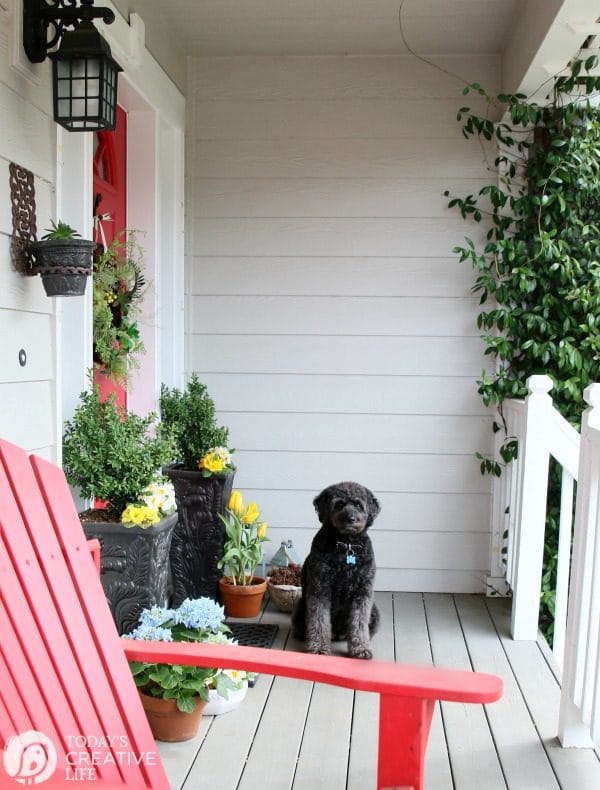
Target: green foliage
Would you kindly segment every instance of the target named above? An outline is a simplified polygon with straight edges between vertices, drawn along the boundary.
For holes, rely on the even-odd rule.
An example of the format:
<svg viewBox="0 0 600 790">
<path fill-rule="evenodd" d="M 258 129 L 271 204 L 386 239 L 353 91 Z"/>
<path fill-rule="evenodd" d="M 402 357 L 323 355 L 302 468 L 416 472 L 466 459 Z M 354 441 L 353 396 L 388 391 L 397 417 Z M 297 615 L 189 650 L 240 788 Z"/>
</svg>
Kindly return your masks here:
<svg viewBox="0 0 600 790">
<path fill-rule="evenodd" d="M 59 220 L 57 223 L 51 220 L 51 228 L 47 228 L 41 240 L 70 240 L 81 236 L 77 231 L 67 224 Z"/>
<path fill-rule="evenodd" d="M 214 402 L 210 396 L 206 386 L 199 381 L 198 376 L 194 372 L 183 391 L 176 388 L 170 389 L 163 384 L 161 388 L 160 409 L 162 424 L 175 438 L 177 449 L 177 460 L 185 469 L 198 470 L 198 461 L 213 447 L 227 447 L 228 429 L 217 425 Z"/>
<path fill-rule="evenodd" d="M 137 323 L 141 302 L 146 290 L 146 285 L 143 273 L 143 251 L 130 231 L 116 238 L 94 263 L 93 294 L 93 347 L 95 364 L 118 383 L 126 382 L 129 371 L 138 365 L 136 357 L 145 351 Z"/>
<path fill-rule="evenodd" d="M 600 379 L 600 115 L 600 111 L 590 99 L 600 88 L 600 78 L 587 74 L 597 63 L 596 57 L 573 62 L 569 75 L 555 79 L 551 100 L 543 107 L 521 94 L 490 96 L 476 82 L 464 90 L 484 97 L 489 108 L 497 108 L 504 113 L 502 122 L 495 123 L 463 106 L 458 113 L 465 137 L 495 142 L 499 150 L 494 165 L 498 180 L 482 188 L 477 195 L 450 196 L 449 206 L 457 209 L 463 218 L 485 223 L 488 228 L 484 243 L 478 247 L 470 238 L 454 250 L 462 261 L 470 262 L 476 274 L 474 290 L 483 306 L 477 320 L 485 345 L 485 352 L 494 362 L 494 372 L 483 372 L 477 386 L 485 405 L 495 404 L 501 412 L 504 398 L 526 396 L 526 380 L 531 374 L 546 373 L 554 380 L 553 399 L 559 411 L 571 422 L 578 425 L 584 405 L 582 391 L 590 383 Z M 547 524 L 544 587 L 542 597 L 543 618 L 550 614 L 554 604 L 557 528 L 552 514 L 557 495 L 554 482 L 550 491 L 550 517 Z M 516 452 L 514 437 L 508 437 L 501 452 L 504 461 L 510 461 Z M 483 472 L 500 473 L 499 464 L 480 456 Z"/>
<path fill-rule="evenodd" d="M 152 481 L 158 469 L 174 457 L 175 449 L 173 440 L 164 429 L 157 438 L 149 434 L 157 419 L 151 414 L 144 418 L 118 407 L 113 396 L 107 402 L 101 402 L 98 388 L 94 388 L 91 392 L 81 392 L 80 403 L 71 420 L 65 423 L 63 438 L 63 467 L 69 483 L 80 488 L 82 496 L 96 498 L 108 501 L 114 520 L 118 521 L 127 504 L 137 501 L 142 493 Z"/>
</svg>

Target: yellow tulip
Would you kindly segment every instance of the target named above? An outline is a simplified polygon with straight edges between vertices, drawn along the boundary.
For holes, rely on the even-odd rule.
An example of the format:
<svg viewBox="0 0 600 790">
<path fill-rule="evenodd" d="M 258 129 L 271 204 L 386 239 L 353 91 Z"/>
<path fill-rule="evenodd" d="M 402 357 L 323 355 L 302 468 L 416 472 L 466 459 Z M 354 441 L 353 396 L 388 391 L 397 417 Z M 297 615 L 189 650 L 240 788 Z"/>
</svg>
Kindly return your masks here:
<svg viewBox="0 0 600 790">
<path fill-rule="evenodd" d="M 243 516 L 245 508 L 244 507 L 242 495 L 240 491 L 234 490 L 231 495 L 228 506 L 229 510 L 233 513 L 241 518 Z"/>
<path fill-rule="evenodd" d="M 260 512 L 256 502 L 250 502 L 242 516 L 242 520 L 244 524 L 249 525 L 254 523 L 258 519 Z"/>
<path fill-rule="evenodd" d="M 266 535 L 267 528 L 267 524 L 265 521 L 258 525 L 257 534 L 260 539 L 264 539 Z"/>
</svg>

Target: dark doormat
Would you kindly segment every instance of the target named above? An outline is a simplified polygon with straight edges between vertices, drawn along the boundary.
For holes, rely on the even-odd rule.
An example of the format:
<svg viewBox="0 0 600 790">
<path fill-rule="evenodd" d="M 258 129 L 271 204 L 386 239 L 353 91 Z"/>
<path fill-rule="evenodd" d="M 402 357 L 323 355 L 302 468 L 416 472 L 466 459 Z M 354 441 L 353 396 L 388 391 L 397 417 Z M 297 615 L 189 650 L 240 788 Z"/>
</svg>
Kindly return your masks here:
<svg viewBox="0 0 600 790">
<path fill-rule="evenodd" d="M 238 622 L 232 622 L 227 624 L 231 630 L 233 638 L 237 640 L 240 645 L 247 646 L 267 648 L 271 647 L 277 634 L 279 627 L 277 624 L 246 623 Z"/>
</svg>

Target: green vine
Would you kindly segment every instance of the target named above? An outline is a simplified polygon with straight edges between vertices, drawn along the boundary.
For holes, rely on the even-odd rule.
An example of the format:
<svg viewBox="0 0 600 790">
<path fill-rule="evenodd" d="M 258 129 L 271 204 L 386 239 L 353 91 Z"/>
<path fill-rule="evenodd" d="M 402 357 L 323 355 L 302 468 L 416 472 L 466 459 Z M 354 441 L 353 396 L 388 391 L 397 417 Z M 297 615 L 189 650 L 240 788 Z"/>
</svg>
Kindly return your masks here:
<svg viewBox="0 0 600 790">
<path fill-rule="evenodd" d="M 503 399 L 527 395 L 525 380 L 532 374 L 546 373 L 554 380 L 553 399 L 562 416 L 578 426 L 584 406 L 582 391 L 589 383 L 600 380 L 600 130 L 600 111 L 591 100 L 600 88 L 600 78 L 589 73 L 598 65 L 596 56 L 572 62 L 568 75 L 555 78 L 549 103 L 542 106 L 522 94 L 488 95 L 477 82 L 462 91 L 484 97 L 489 112 L 501 110 L 503 119 L 497 123 L 462 106 L 457 115 L 467 139 L 478 139 L 486 151 L 493 142 L 498 148 L 493 164 L 497 181 L 466 197 L 450 196 L 449 206 L 458 210 L 463 218 L 487 225 L 488 229 L 482 246 L 465 237 L 465 245 L 454 248 L 461 261 L 469 261 L 476 274 L 474 289 L 483 307 L 476 320 L 485 344 L 485 352 L 493 361 L 493 371 L 483 371 L 477 387 L 485 405 L 496 405 L 501 417 Z M 557 544 L 557 476 L 551 475 L 541 610 L 541 623 L 547 627 L 553 614 Z M 506 463 L 516 456 L 515 438 L 507 436 L 500 452 Z M 500 475 L 501 463 L 480 454 L 482 471 Z M 502 423 L 494 422 L 494 431 L 504 430 Z"/>
</svg>

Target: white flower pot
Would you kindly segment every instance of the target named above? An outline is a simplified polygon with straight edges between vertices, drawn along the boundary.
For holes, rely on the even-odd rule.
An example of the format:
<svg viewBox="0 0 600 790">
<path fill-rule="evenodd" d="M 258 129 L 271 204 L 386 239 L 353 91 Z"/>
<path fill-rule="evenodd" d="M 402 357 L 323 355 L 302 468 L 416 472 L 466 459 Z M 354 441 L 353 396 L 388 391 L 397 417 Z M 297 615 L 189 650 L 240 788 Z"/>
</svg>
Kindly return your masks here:
<svg viewBox="0 0 600 790">
<path fill-rule="evenodd" d="M 237 708 L 245 698 L 248 686 L 246 680 L 240 689 L 229 689 L 227 699 L 219 695 L 215 689 L 209 689 L 209 701 L 203 711 L 203 715 L 207 716 L 218 715 L 229 712 Z"/>
</svg>

